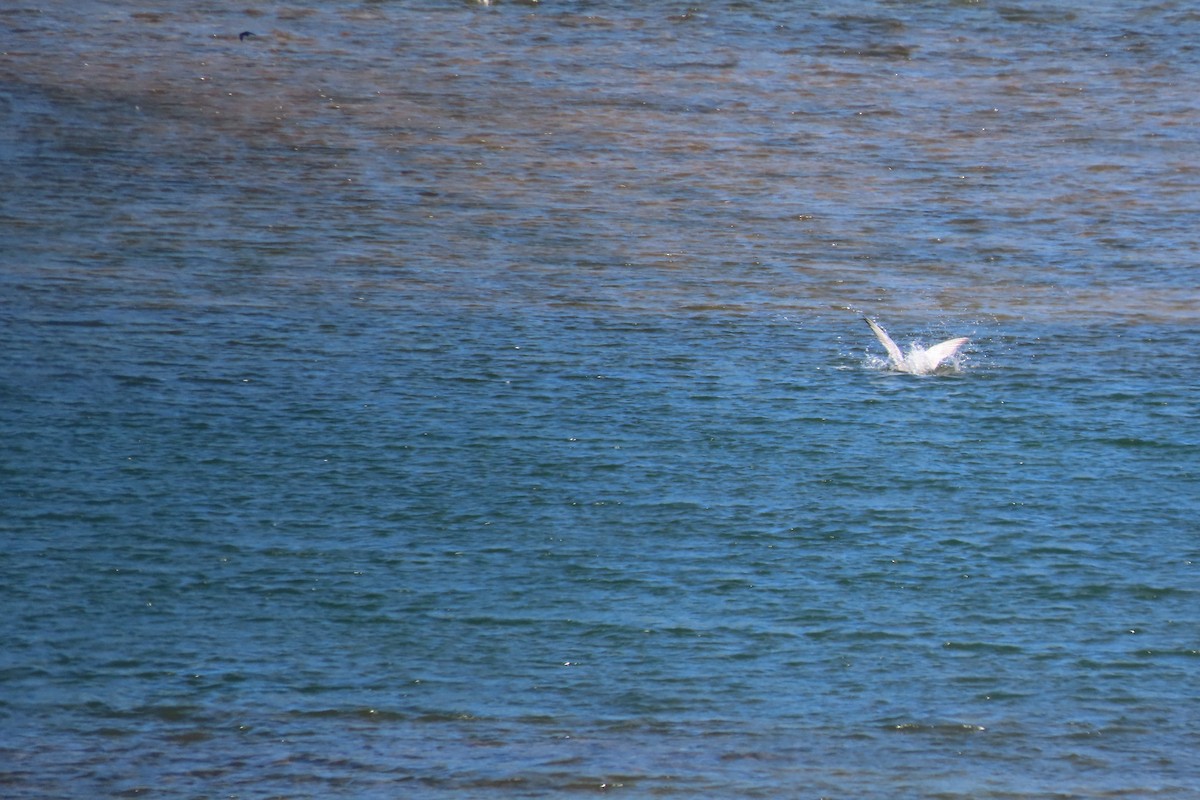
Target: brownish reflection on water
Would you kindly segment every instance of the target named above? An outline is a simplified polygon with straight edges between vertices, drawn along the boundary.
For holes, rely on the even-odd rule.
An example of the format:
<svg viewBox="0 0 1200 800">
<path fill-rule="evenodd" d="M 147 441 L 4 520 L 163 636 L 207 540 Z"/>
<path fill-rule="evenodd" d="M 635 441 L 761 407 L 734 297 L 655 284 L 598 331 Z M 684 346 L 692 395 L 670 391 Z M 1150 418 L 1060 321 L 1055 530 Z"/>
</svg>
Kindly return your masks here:
<svg viewBox="0 0 1200 800">
<path fill-rule="evenodd" d="M 288 281 L 289 264 L 311 264 L 361 284 L 489 302 L 593 304 L 613 308 L 783 307 L 811 310 L 866 306 L 903 314 L 1127 316 L 1132 319 L 1190 319 L 1197 292 L 1178 272 L 1195 259 L 1197 110 L 1172 59 L 1181 53 L 1186 20 L 1111 9 L 1086 17 L 961 6 L 944 11 L 849 5 L 818 12 L 782 5 L 715 4 L 687 12 L 592 5 L 343 4 L 215 8 L 118 2 L 7 9 L 0 74 L 12 99 L 4 110 L 27 167 L 19 206 L 5 214 L 28 240 L 63 229 L 99 240 L 90 256 L 118 262 L 119 247 L 152 233 L 175 254 L 258 265 Z M 66 154 L 73 170 L 92 162 L 98 174 L 54 178 L 54 161 Z M 50 98 L 41 110 L 22 110 L 29 95 Z"/>
</svg>

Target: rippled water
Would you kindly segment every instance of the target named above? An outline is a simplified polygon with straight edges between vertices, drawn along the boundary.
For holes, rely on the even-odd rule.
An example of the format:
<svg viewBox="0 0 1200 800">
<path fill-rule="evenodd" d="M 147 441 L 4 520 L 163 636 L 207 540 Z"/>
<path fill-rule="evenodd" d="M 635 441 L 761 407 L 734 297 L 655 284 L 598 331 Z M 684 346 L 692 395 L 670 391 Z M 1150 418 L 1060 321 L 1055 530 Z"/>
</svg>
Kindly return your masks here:
<svg viewBox="0 0 1200 800">
<path fill-rule="evenodd" d="M 1197 249 L 1200 16 L 1185 3 L 795 3 L 624 4 L 580 1 L 490 5 L 429 2 L 7 5 L 0 23 L 0 432 L 0 788 L 5 797 L 546 797 L 610 792 L 663 797 L 1197 797 L 1198 569 Z M 901 343 L 971 336 L 959 369 L 929 378 L 889 373 L 861 314 L 877 315 Z"/>
</svg>

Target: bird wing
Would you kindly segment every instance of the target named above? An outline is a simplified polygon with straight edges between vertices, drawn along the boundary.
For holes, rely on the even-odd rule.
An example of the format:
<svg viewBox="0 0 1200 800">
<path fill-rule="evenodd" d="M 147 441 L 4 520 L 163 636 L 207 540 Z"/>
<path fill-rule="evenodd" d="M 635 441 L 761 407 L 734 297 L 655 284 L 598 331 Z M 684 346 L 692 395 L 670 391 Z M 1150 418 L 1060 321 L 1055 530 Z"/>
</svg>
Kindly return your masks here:
<svg viewBox="0 0 1200 800">
<path fill-rule="evenodd" d="M 942 362 L 955 354 L 957 350 L 970 340 L 966 337 L 958 337 L 938 343 L 924 351 L 925 370 L 932 371 L 937 368 Z"/>
<path fill-rule="evenodd" d="M 894 366 L 898 368 L 904 364 L 904 356 L 901 350 L 882 328 L 869 318 L 864 317 L 864 319 L 887 352 Z M 946 353 L 947 358 L 950 353 Z"/>
</svg>

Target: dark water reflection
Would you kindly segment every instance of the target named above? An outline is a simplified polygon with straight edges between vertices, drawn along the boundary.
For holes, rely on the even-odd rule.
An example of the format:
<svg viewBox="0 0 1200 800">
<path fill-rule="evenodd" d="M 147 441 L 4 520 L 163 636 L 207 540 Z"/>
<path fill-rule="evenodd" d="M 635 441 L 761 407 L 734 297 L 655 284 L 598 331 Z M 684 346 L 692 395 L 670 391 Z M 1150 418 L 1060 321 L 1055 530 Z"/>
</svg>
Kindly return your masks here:
<svg viewBox="0 0 1200 800">
<path fill-rule="evenodd" d="M 815 310 L 862 303 L 968 314 L 1112 313 L 1157 317 L 1187 314 L 1194 297 L 1176 269 L 1195 249 L 1187 211 L 1196 208 L 1195 111 L 1183 77 L 1197 59 L 1187 45 L 1188 15 L 1115 9 L 1067 11 L 858 4 L 816 12 L 769 4 L 627 11 L 603 5 L 505 6 L 306 6 L 214 13 L 174 7 L 154 13 L 84 4 L 56 13 L 9 11 L 10 159 L 17 158 L 19 248 L 62 234 L 88 239 L 77 260 L 153 247 L 240 271 L 289 252 L 289 273 L 316 270 L 333 280 L 377 280 L 390 269 L 407 291 L 426 284 L 433 295 L 501 296 L 506 302 L 589 301 L 650 306 L 769 304 Z M 260 34 L 243 42 L 234 35 L 244 26 Z M 89 252 L 100 233 L 117 239 Z"/>
</svg>

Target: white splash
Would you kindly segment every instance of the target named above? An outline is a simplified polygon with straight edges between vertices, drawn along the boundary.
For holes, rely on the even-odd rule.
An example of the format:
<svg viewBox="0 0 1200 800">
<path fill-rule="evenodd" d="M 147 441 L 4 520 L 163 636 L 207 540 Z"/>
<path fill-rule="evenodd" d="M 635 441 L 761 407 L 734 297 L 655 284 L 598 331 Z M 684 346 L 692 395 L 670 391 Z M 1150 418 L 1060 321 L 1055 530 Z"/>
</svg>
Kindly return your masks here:
<svg viewBox="0 0 1200 800">
<path fill-rule="evenodd" d="M 968 341 L 968 337 L 958 337 L 941 342 L 926 349 L 914 344 L 907 353 L 902 352 L 886 331 L 869 318 L 863 317 L 887 352 L 893 369 L 900 372 L 922 375 L 933 373 L 944 362 L 951 357 Z"/>
</svg>

